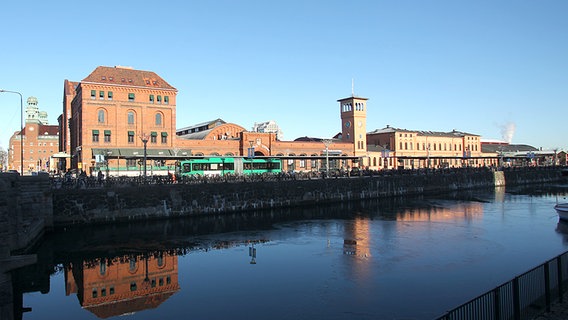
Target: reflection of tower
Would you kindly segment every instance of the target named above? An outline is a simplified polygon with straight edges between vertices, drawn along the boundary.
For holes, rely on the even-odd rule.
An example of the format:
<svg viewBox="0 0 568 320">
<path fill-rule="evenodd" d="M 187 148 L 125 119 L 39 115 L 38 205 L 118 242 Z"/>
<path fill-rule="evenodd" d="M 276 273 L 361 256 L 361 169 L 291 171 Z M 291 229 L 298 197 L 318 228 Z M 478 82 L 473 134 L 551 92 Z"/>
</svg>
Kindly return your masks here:
<svg viewBox="0 0 568 320">
<path fill-rule="evenodd" d="M 249 255 L 251 258 L 250 264 L 256 264 L 256 249 L 253 243 L 253 245 L 249 247 Z"/>
<path fill-rule="evenodd" d="M 370 246 L 370 232 L 369 219 L 357 218 L 353 221 L 352 228 L 346 228 L 343 250 L 344 254 L 353 255 L 365 258 L 371 257 Z"/>
<path fill-rule="evenodd" d="M 357 278 L 362 283 L 367 282 L 372 273 L 371 270 L 374 265 L 371 260 L 371 255 L 370 220 L 367 218 L 359 218 L 354 219 L 350 224 L 346 225 L 344 239 L 343 254 L 352 256 L 353 259 L 347 259 L 348 266 L 352 268 L 353 277 Z"/>
<path fill-rule="evenodd" d="M 81 264 L 66 267 L 67 294 L 76 293 L 82 306 L 100 318 L 106 318 L 131 313 L 148 309 L 155 308 L 179 290 L 178 275 L 178 267 L 177 254 L 156 253 L 149 255 L 115 257 L 111 260 L 103 259 L 98 259 L 94 261 L 85 261 Z"/>
</svg>

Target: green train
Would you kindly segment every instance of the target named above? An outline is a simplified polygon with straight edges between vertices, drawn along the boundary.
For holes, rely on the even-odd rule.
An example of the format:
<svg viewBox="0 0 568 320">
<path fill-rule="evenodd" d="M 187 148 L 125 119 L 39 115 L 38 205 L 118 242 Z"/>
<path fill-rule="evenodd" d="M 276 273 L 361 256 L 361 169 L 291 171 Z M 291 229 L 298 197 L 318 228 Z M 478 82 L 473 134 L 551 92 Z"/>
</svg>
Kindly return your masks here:
<svg viewBox="0 0 568 320">
<path fill-rule="evenodd" d="M 281 160 L 276 158 L 258 158 L 230 157 L 211 157 L 207 158 L 200 158 L 183 160 L 176 163 L 176 175 L 181 176 L 203 175 L 248 174 L 277 173 L 282 171 Z"/>
</svg>

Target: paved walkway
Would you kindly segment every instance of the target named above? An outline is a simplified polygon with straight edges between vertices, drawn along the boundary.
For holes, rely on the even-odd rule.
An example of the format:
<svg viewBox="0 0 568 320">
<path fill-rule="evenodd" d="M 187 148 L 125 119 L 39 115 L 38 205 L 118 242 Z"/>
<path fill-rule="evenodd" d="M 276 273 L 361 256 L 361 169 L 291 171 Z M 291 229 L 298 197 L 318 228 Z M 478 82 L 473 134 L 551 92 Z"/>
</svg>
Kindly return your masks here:
<svg viewBox="0 0 568 320">
<path fill-rule="evenodd" d="M 533 318 L 533 320 L 567 320 L 568 318 L 568 294 L 565 294 L 562 303 L 558 302 L 552 304 L 550 312 L 546 312 L 538 316 Z"/>
</svg>

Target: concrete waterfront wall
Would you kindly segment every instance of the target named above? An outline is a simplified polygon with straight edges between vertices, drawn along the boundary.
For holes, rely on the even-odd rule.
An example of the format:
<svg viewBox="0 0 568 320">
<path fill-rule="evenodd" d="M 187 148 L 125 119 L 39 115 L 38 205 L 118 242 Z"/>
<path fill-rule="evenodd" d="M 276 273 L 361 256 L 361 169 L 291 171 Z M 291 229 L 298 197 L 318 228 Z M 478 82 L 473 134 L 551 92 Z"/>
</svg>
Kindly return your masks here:
<svg viewBox="0 0 568 320">
<path fill-rule="evenodd" d="M 116 221 L 174 217 L 204 214 L 233 212 L 280 207 L 300 206 L 342 201 L 410 195 L 443 193 L 468 189 L 492 187 L 506 184 L 519 183 L 546 182 L 562 179 L 559 170 L 547 170 L 494 172 L 489 170 L 457 170 L 448 172 L 399 174 L 364 177 L 274 181 L 248 183 L 244 182 L 234 183 L 227 182 L 215 183 L 160 185 L 147 185 L 123 188 L 79 190 L 55 190 L 53 196 L 54 223 L 57 227 L 76 224 L 105 223 Z"/>
<path fill-rule="evenodd" d="M 0 257 L 5 256 L 11 251 L 21 249 L 40 239 L 46 229 L 53 226 L 53 217 L 51 189 L 49 175 L 27 176 L 22 177 L 17 174 L 9 173 L 0 173 L 0 240 L 2 243 Z"/>
</svg>

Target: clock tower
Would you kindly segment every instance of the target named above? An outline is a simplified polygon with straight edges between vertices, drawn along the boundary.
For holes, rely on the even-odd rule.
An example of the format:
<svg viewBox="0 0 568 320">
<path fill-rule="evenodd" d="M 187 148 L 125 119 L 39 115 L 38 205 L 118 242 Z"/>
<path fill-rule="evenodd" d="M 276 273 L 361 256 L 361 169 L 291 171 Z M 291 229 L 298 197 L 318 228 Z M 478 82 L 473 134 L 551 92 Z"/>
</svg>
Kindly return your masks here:
<svg viewBox="0 0 568 320">
<path fill-rule="evenodd" d="M 353 144 L 353 151 L 355 156 L 366 156 L 367 147 L 366 132 L 366 110 L 367 108 L 366 103 L 368 99 L 366 98 L 352 96 L 350 97 L 338 100 L 340 105 L 340 109 L 342 128 L 342 140 Z"/>
</svg>

